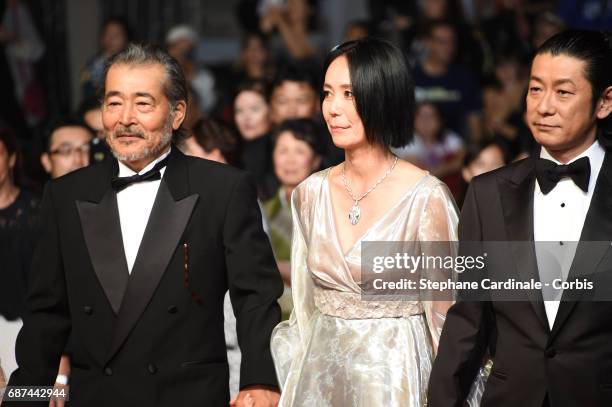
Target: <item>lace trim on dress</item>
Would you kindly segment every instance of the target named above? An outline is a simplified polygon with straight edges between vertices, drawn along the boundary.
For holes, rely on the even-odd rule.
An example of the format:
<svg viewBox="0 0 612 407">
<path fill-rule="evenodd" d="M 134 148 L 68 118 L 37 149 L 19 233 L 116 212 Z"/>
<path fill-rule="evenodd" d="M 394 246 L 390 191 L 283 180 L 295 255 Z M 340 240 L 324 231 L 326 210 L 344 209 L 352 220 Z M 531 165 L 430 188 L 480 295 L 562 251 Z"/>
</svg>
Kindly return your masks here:
<svg viewBox="0 0 612 407">
<path fill-rule="evenodd" d="M 314 300 L 316 308 L 322 313 L 328 315 L 345 319 L 367 319 L 408 317 L 423 314 L 424 310 L 422 303 L 418 301 L 401 301 L 395 300 L 385 301 L 363 300 L 361 294 L 327 289 L 315 286 L 314 289 Z"/>
</svg>

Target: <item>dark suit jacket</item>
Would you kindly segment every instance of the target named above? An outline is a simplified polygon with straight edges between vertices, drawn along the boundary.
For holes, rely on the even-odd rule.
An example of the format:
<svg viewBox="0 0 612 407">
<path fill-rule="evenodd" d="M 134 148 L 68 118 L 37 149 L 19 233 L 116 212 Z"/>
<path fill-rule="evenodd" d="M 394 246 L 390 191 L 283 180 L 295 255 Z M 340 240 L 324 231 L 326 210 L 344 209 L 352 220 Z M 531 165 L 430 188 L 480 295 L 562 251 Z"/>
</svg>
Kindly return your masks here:
<svg viewBox="0 0 612 407">
<path fill-rule="evenodd" d="M 579 298 L 569 302 L 565 291 L 552 329 L 548 325 L 541 292 L 537 292 L 522 302 L 496 301 L 477 302 L 459 301 L 449 311 L 440 341 L 439 352 L 431 374 L 428 398 L 430 407 L 462 406 L 487 349 L 493 358 L 494 366 L 485 389 L 482 406 L 541 407 L 547 393 L 551 406 L 612 406 L 612 302 L 594 302 Z M 473 179 L 460 218 L 460 241 L 471 242 L 506 241 L 507 250 L 487 260 L 487 273 L 495 273 L 492 267 L 520 280 L 539 279 L 535 251 L 531 242 L 531 250 L 525 250 L 525 242 L 533 241 L 533 205 L 535 174 L 535 159 L 527 159 Z M 612 251 L 609 244 L 587 245 L 586 241 L 610 241 L 612 237 L 612 154 L 608 151 L 598 177 L 581 236 L 568 279 L 586 275 L 591 277 L 598 284 L 612 286 Z"/>
<path fill-rule="evenodd" d="M 40 245 L 35 253 L 23 328 L 18 337 L 16 350 L 19 369 L 11 376 L 9 385 L 53 385 L 60 357 L 69 340 L 72 360 L 70 406 L 227 406 L 229 401 L 228 372 L 223 324 L 223 299 L 228 287 L 237 319 L 237 332 L 242 354 L 241 387 L 254 384 L 277 386 L 269 345 L 271 331 L 281 318 L 277 300 L 282 292 L 282 285 L 268 240 L 263 231 L 254 183 L 245 172 L 210 161 L 187 157 L 173 147 L 131 275 L 127 269 L 118 214 L 116 195 L 110 187 L 110 180 L 117 171 L 117 162 L 113 160 L 78 171 L 49 183 L 45 191 L 42 210 L 43 228 Z"/>
</svg>

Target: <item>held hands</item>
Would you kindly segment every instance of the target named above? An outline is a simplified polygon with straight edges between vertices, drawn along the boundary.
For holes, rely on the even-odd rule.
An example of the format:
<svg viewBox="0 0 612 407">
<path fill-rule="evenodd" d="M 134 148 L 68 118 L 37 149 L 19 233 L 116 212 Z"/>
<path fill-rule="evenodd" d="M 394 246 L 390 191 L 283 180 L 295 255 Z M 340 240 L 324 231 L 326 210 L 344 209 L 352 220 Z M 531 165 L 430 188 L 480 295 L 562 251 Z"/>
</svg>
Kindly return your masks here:
<svg viewBox="0 0 612 407">
<path fill-rule="evenodd" d="M 230 407 L 277 407 L 280 398 L 280 394 L 278 390 L 265 386 L 249 386 L 240 391 L 236 397 L 230 402 Z"/>
</svg>

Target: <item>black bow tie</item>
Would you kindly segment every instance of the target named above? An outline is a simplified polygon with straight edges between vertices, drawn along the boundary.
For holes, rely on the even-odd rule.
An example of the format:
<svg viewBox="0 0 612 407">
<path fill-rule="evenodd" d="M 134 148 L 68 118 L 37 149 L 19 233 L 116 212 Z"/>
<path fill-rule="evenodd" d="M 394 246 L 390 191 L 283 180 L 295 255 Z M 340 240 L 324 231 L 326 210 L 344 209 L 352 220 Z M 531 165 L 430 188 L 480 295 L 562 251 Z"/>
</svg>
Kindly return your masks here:
<svg viewBox="0 0 612 407">
<path fill-rule="evenodd" d="M 536 162 L 536 177 L 542 191 L 545 195 L 550 192 L 562 178 L 567 177 L 571 178 L 576 185 L 585 192 L 587 192 L 590 178 L 591 167 L 588 157 L 583 157 L 567 165 L 559 165 L 549 160 L 540 158 Z"/>
<path fill-rule="evenodd" d="M 131 176 L 123 177 L 116 177 L 111 180 L 111 186 L 115 192 L 119 192 L 127 187 L 132 184 L 141 182 L 152 181 L 161 179 L 161 175 L 160 170 L 166 166 L 168 161 L 169 155 L 162 160 L 157 163 L 153 168 L 145 173 L 141 174 L 136 174 Z"/>
</svg>

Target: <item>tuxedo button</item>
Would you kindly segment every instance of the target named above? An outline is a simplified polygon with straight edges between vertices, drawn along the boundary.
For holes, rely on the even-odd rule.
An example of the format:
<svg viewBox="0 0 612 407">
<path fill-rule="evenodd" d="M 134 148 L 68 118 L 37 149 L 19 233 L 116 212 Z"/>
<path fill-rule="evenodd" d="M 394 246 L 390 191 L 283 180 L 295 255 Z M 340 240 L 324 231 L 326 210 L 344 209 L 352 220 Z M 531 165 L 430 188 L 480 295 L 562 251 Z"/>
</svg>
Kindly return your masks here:
<svg viewBox="0 0 612 407">
<path fill-rule="evenodd" d="M 550 348 L 545 350 L 545 356 L 548 358 L 554 358 L 556 355 L 556 350 L 554 348 Z"/>
<path fill-rule="evenodd" d="M 172 305 L 168 307 L 167 312 L 171 314 L 175 314 L 178 310 L 177 306 L 173 305 Z"/>
<path fill-rule="evenodd" d="M 93 312 L 93 308 L 90 306 L 85 306 L 84 305 L 83 310 L 86 315 L 92 315 Z"/>
<path fill-rule="evenodd" d="M 104 374 L 107 376 L 111 376 L 113 375 L 113 371 L 111 367 L 106 367 L 104 370 Z"/>
<path fill-rule="evenodd" d="M 150 374 L 155 374 L 157 371 L 157 366 L 151 363 L 152 364 L 148 364 L 147 369 Z"/>
</svg>

